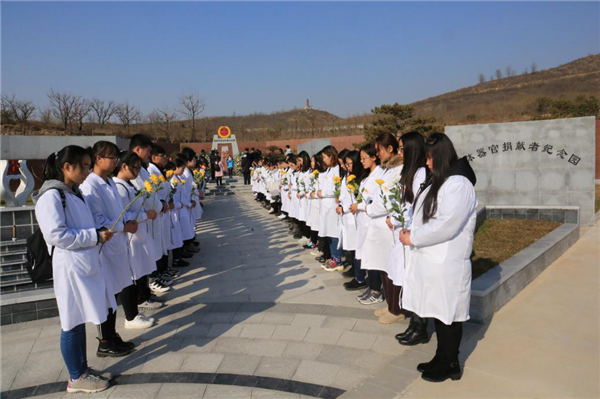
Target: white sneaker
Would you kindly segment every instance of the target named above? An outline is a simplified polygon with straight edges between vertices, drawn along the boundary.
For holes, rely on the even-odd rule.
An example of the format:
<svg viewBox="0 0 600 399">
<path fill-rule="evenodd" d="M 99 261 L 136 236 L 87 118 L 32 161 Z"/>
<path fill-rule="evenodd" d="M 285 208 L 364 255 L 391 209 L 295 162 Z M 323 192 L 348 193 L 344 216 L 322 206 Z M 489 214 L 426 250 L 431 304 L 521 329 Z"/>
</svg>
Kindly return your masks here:
<svg viewBox="0 0 600 399">
<path fill-rule="evenodd" d="M 146 316 L 144 312 L 140 312 L 139 311 L 138 316 L 140 316 L 146 320 L 147 320 L 153 323 L 156 321 L 155 318 L 154 318 L 150 316 Z"/>
<path fill-rule="evenodd" d="M 153 325 L 153 321 L 151 321 L 145 318 L 142 314 L 138 314 L 132 321 L 125 320 L 125 328 L 128 329 L 145 329 L 150 327 Z"/>
<path fill-rule="evenodd" d="M 171 288 L 167 286 L 165 286 L 156 281 L 155 281 L 151 283 L 150 282 L 149 286 L 151 290 L 157 292 L 162 293 L 170 291 Z"/>
<path fill-rule="evenodd" d="M 152 280 L 153 282 L 157 282 L 164 286 L 169 287 L 174 283 L 170 280 L 166 280 L 161 277 L 157 277 Z"/>
<path fill-rule="evenodd" d="M 282 213 L 280 216 L 278 216 L 279 219 L 283 219 L 287 216 L 286 215 Z"/>
<path fill-rule="evenodd" d="M 322 252 L 317 249 L 316 249 L 310 252 L 311 255 L 316 256 L 322 256 Z"/>
<path fill-rule="evenodd" d="M 153 310 L 155 310 L 161 308 L 163 305 L 163 303 L 158 302 L 149 300 L 144 302 L 143 303 L 138 305 L 138 308 Z"/>
</svg>

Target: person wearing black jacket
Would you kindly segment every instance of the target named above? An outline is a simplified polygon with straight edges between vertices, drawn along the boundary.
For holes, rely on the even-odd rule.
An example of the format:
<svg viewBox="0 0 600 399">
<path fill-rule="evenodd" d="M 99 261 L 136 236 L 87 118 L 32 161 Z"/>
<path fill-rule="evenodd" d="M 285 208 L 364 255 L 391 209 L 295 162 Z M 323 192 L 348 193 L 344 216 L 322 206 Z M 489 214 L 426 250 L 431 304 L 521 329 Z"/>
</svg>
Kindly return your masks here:
<svg viewBox="0 0 600 399">
<path fill-rule="evenodd" d="M 212 150 L 209 157 L 211 168 L 211 180 L 215 181 L 215 172 L 216 174 L 215 168 L 215 164 L 217 157 L 217 152 L 216 150 Z"/>
<path fill-rule="evenodd" d="M 247 147 L 242 155 L 241 163 L 241 167 L 244 178 L 244 185 L 249 185 L 250 183 L 250 169 L 252 162 L 251 155 L 249 154 L 249 150 Z"/>
</svg>

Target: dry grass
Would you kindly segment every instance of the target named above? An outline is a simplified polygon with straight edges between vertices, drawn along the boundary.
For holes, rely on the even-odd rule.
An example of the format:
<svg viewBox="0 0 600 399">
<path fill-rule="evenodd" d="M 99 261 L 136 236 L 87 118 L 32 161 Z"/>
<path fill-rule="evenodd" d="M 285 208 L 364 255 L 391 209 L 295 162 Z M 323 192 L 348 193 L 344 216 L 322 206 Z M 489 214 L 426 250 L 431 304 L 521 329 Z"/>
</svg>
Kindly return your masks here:
<svg viewBox="0 0 600 399">
<path fill-rule="evenodd" d="M 472 261 L 473 280 L 474 279 L 524 249 L 556 228 L 561 224 L 553 222 L 526 220 L 507 220 L 489 219 L 484 222 L 475 234 Z"/>
</svg>

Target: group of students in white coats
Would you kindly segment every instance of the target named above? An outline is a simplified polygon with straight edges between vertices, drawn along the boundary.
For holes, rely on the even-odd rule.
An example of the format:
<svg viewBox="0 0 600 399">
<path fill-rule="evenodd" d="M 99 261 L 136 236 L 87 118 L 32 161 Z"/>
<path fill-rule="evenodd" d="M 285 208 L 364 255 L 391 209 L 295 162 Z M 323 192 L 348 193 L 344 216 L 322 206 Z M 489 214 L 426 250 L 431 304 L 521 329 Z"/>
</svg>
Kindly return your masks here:
<svg viewBox="0 0 600 399">
<path fill-rule="evenodd" d="M 134 135 L 128 151 L 121 151 L 114 143 L 99 141 L 90 149 L 72 145 L 50 155 L 44 167 L 44 184 L 34 196 L 36 217 L 52 258 L 54 287 L 61 325 L 60 347 L 69 375 L 67 393 L 95 393 L 108 388 L 112 375 L 89 368 L 87 363 L 85 323 L 89 322 L 98 326 L 98 357 L 119 357 L 128 355 L 136 344 L 123 341 L 116 330 L 117 298 L 123 305 L 126 329 L 145 329 L 154 325 L 155 319 L 144 315 L 143 309 L 155 310 L 162 306 L 165 298 L 157 295 L 168 291 L 179 272 L 174 268 L 189 265 L 183 258 L 190 258 L 199 251 L 195 227 L 202 214 L 200 202 L 205 187 L 196 187 L 192 171 L 195 166 L 195 153 L 187 148 L 173 162 L 169 162 L 165 150 L 143 135 Z M 173 266 L 169 265 L 169 251 L 173 251 Z"/>
<path fill-rule="evenodd" d="M 462 377 L 458 356 L 462 333 L 462 323 L 469 319 L 471 284 L 471 256 L 475 229 L 477 201 L 474 188 L 476 177 L 466 158 L 459 158 L 450 139 L 444 133 L 433 133 L 425 139 L 419 132 L 409 132 L 397 139 L 393 134 L 379 134 L 374 143 L 365 145 L 358 151 L 343 150 L 340 154 L 331 145 L 311 157 L 305 152 L 289 155 L 283 161 L 259 160 L 253 168 L 252 181 L 256 199 L 280 218 L 290 222 L 290 231 L 304 248 L 311 250 L 324 269 L 331 272 L 345 270 L 342 275 L 352 279 L 343 285 L 348 290 L 366 290 L 356 298 L 361 304 L 370 305 L 386 301 L 386 306 L 373 311 L 379 322 L 386 324 L 397 322 L 409 315 L 411 319 L 407 330 L 395 336 L 400 344 L 410 346 L 429 342 L 427 319 L 434 319 L 438 345 L 434 358 L 417 366 L 424 380 L 435 382 Z"/>
</svg>

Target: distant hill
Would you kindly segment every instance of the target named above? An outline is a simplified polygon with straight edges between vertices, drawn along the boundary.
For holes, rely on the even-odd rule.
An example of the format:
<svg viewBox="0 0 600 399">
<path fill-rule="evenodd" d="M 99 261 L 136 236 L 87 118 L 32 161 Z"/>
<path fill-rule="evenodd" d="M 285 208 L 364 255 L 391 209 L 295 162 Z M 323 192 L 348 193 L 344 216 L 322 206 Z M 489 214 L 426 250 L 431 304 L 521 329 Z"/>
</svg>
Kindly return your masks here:
<svg viewBox="0 0 600 399">
<path fill-rule="evenodd" d="M 528 108 L 537 98 L 544 97 L 573 99 L 579 95 L 593 95 L 600 99 L 600 53 L 579 59 L 557 67 L 533 73 L 490 81 L 454 91 L 413 103 L 417 114 L 434 116 L 445 124 L 502 122 L 509 121 L 526 120 L 531 118 Z"/>
<path fill-rule="evenodd" d="M 531 105 L 540 97 L 573 99 L 579 95 L 593 95 L 600 99 L 600 54 L 585 57 L 557 67 L 532 73 L 490 81 L 436 96 L 412 103 L 418 116 L 434 116 L 440 126 L 447 125 L 517 121 L 532 119 Z M 348 118 L 341 118 L 326 111 L 310 108 L 268 113 L 256 113 L 245 115 L 203 117 L 196 120 L 196 141 L 210 141 L 220 125 L 229 125 L 239 141 L 259 141 L 296 138 L 362 135 L 362 126 L 375 120 L 373 114 L 358 115 Z M 177 142 L 190 140 L 190 121 L 171 121 L 169 125 L 145 122 L 132 125 L 128 133 L 117 123 L 109 123 L 102 127 L 86 123 L 82 131 L 73 134 L 107 134 L 127 137 L 136 133 L 143 133 L 157 139 Z M 68 134 L 56 124 L 31 121 L 26 134 Z M 20 134 L 19 126 L 2 122 L 2 134 Z M 374 108 L 382 104 L 373 104 Z"/>
</svg>

